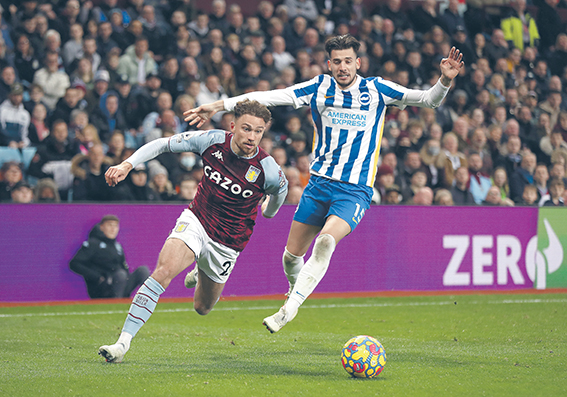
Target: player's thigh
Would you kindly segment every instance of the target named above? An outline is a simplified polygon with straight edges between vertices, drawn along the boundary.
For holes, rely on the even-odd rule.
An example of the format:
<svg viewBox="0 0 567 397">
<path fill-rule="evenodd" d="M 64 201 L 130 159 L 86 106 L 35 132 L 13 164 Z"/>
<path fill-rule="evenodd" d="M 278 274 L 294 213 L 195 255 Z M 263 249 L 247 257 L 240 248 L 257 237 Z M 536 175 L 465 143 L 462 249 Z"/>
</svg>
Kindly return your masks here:
<svg viewBox="0 0 567 397">
<path fill-rule="evenodd" d="M 197 283 L 194 296 L 194 304 L 196 311 L 202 314 L 207 314 L 214 306 L 219 299 L 223 290 L 225 284 L 216 282 L 210 279 L 202 269 L 199 269 L 198 283 Z"/>
<path fill-rule="evenodd" d="M 287 251 L 296 256 L 304 256 L 313 240 L 322 228 L 316 225 L 310 225 L 293 220 L 291 226 L 286 246 Z"/>
<path fill-rule="evenodd" d="M 182 240 L 175 238 L 171 238 L 166 240 L 162 249 L 159 255 L 157 266 L 151 276 L 165 288 L 168 286 L 172 279 L 179 274 L 195 261 L 195 254 Z"/>
</svg>

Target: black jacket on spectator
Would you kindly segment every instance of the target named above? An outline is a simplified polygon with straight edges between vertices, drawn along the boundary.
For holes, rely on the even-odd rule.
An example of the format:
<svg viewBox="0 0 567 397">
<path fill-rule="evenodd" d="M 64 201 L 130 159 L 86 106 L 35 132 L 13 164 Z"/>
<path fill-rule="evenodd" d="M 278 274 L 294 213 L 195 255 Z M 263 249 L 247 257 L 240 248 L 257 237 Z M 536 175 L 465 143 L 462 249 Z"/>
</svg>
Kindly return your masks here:
<svg viewBox="0 0 567 397">
<path fill-rule="evenodd" d="M 464 191 L 460 189 L 456 186 L 453 186 L 450 191 L 452 195 L 453 199 L 455 205 L 475 205 L 475 202 L 473 197 L 471 193 L 468 189 Z"/>
</svg>

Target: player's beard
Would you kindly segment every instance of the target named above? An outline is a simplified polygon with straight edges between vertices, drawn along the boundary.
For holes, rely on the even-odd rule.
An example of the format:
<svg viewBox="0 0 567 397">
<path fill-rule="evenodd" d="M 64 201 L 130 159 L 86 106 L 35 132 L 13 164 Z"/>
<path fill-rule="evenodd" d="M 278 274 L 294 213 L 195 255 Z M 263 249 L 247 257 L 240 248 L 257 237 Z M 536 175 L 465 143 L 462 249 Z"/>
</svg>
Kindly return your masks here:
<svg viewBox="0 0 567 397">
<path fill-rule="evenodd" d="M 345 84 L 341 84 L 336 76 L 335 77 L 336 82 L 337 80 L 337 85 L 342 89 L 340 90 L 344 90 L 351 86 L 351 85 L 354 81 L 356 78 L 356 74 Z"/>
</svg>

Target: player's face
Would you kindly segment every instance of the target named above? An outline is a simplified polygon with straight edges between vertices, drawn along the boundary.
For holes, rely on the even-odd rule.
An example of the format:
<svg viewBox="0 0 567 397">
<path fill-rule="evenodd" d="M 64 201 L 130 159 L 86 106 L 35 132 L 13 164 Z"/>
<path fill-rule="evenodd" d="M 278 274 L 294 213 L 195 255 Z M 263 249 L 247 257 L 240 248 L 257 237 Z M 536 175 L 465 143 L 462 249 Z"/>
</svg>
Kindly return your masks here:
<svg viewBox="0 0 567 397">
<path fill-rule="evenodd" d="M 246 114 L 231 123 L 231 129 L 234 135 L 234 136 L 231 142 L 231 147 L 235 154 L 246 157 L 254 155 L 261 140 L 266 127 L 265 121 L 261 118 Z"/>
<path fill-rule="evenodd" d="M 360 67 L 360 60 L 353 49 L 349 48 L 350 49 L 338 50 L 333 50 L 331 53 L 331 59 L 327 62 L 329 70 L 341 89 L 344 90 L 348 89 L 353 84 L 356 77 L 357 71 Z"/>
</svg>

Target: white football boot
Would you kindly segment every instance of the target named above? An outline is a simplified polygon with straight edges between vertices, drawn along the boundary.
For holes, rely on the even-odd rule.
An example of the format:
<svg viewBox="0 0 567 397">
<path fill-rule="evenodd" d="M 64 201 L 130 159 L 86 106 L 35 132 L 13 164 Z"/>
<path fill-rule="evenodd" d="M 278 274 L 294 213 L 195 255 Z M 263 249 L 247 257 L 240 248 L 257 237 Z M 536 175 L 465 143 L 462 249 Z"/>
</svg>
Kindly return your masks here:
<svg viewBox="0 0 567 397">
<path fill-rule="evenodd" d="M 105 358 L 106 362 L 113 363 L 121 363 L 126 353 L 126 349 L 123 343 L 117 343 L 112 345 L 105 345 L 100 347 L 98 354 Z"/>
<path fill-rule="evenodd" d="M 197 285 L 198 277 L 198 267 L 196 266 L 195 268 L 186 275 L 184 283 L 186 288 L 190 289 L 195 287 Z"/>
<path fill-rule="evenodd" d="M 276 314 L 271 316 L 267 317 L 263 320 L 263 325 L 265 325 L 268 330 L 272 333 L 278 332 L 278 331 L 295 317 L 297 313 L 297 309 L 292 313 L 288 312 L 285 303 Z"/>
</svg>

